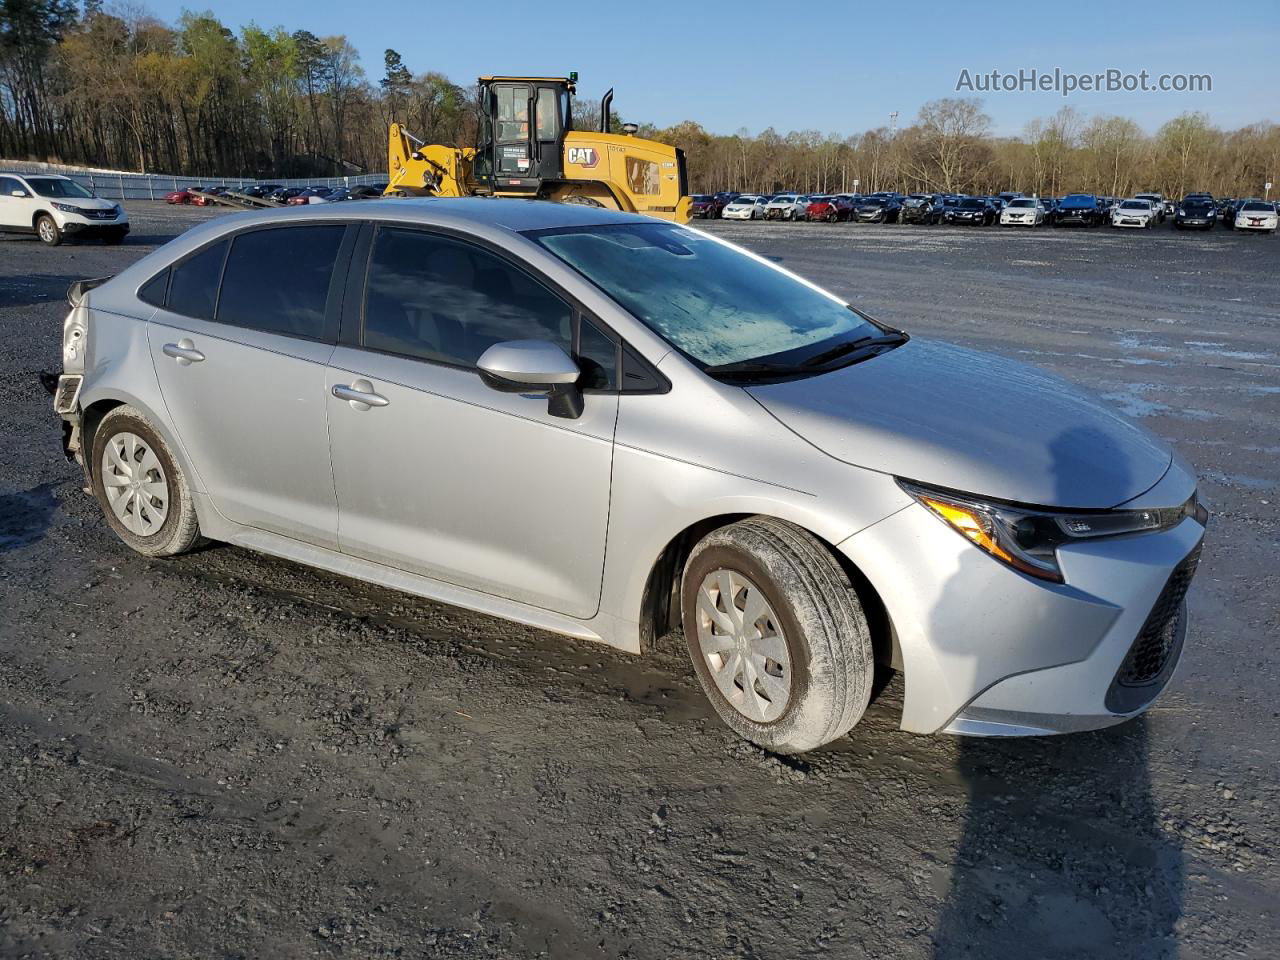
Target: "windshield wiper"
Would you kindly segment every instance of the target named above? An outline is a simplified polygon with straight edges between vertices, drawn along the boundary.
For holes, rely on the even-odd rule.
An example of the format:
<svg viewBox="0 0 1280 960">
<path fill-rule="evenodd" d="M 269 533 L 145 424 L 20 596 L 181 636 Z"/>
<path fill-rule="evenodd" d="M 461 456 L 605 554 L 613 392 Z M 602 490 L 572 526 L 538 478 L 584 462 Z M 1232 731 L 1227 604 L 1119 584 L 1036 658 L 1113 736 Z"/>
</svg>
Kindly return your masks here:
<svg viewBox="0 0 1280 960">
<path fill-rule="evenodd" d="M 907 334 L 896 331 L 882 336 L 867 336 L 843 343 L 821 352 L 803 361 L 802 366 L 808 368 L 816 367 L 845 356 L 856 351 L 882 346 L 895 346 L 905 342 L 909 339 Z"/>
<path fill-rule="evenodd" d="M 726 363 L 707 367 L 703 371 L 715 377 L 726 376 L 738 377 L 759 376 L 786 376 L 813 372 L 804 365 L 772 363 L 763 361 L 749 360 Z"/>
</svg>

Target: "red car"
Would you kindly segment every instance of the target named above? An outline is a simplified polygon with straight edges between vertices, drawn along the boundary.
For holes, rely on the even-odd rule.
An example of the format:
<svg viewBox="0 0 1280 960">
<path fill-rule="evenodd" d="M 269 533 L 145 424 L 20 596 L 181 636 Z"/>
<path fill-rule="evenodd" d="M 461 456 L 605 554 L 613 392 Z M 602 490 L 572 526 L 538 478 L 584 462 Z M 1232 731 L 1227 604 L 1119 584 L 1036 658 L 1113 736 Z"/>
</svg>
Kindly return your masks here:
<svg viewBox="0 0 1280 960">
<path fill-rule="evenodd" d="M 719 195 L 696 195 L 692 197 L 691 214 L 692 218 L 713 219 L 718 219 L 726 201 Z"/>
<path fill-rule="evenodd" d="M 215 201 L 207 194 L 211 194 L 215 196 L 225 194 L 228 190 L 228 188 L 220 186 L 205 188 L 202 195 L 193 195 L 191 202 L 196 205 L 203 206 L 213 205 Z"/>
<path fill-rule="evenodd" d="M 806 208 L 806 220 L 811 221 L 825 221 L 829 222 L 846 221 L 852 217 L 855 205 L 853 199 L 847 195 L 813 196 Z"/>
<path fill-rule="evenodd" d="M 164 198 L 166 203 L 173 204 L 187 204 L 192 203 L 194 199 L 194 195 L 190 193 L 190 188 L 183 188 L 165 194 Z"/>
</svg>

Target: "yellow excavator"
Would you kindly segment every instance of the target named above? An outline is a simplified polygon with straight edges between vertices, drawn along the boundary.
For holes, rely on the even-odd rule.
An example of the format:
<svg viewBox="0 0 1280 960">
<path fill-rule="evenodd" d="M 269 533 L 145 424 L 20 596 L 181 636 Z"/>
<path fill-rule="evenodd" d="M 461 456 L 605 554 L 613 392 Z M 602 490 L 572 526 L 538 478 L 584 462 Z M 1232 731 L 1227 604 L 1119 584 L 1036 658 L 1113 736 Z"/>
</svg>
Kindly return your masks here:
<svg viewBox="0 0 1280 960">
<path fill-rule="evenodd" d="M 412 136 L 399 123 L 390 124 L 388 156 L 389 183 L 385 194 L 448 197 L 477 196 L 517 197 L 574 203 L 647 215 L 683 223 L 690 221 L 691 209 L 685 156 L 681 149 L 634 136 L 635 124 L 623 124 L 624 134 L 609 133 L 612 89 L 602 99 L 600 131 L 574 130 L 571 103 L 578 75 L 563 78 L 491 76 L 479 78 L 480 121 L 476 148 L 429 145 Z"/>
</svg>

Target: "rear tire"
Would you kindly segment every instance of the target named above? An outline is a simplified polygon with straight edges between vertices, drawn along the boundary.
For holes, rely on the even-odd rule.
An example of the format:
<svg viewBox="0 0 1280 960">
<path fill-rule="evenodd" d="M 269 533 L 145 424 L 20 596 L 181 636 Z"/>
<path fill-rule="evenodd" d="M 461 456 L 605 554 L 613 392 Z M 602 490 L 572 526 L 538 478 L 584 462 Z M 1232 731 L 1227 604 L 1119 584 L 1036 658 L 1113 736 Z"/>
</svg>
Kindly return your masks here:
<svg viewBox="0 0 1280 960">
<path fill-rule="evenodd" d="M 92 488 L 112 529 L 124 543 L 140 554 L 152 557 L 173 556 L 187 551 L 197 544 L 200 535 L 198 521 L 187 481 L 167 445 L 139 410 L 124 404 L 108 412 L 94 433 L 91 454 Z"/>
<path fill-rule="evenodd" d="M 782 520 L 756 516 L 712 532 L 695 547 L 685 567 L 682 584 L 682 614 L 689 653 L 701 685 L 721 719 L 741 737 L 778 754 L 813 750 L 842 736 L 858 722 L 869 701 L 874 669 L 870 632 L 861 603 L 846 574 L 829 550 L 808 532 Z"/>
</svg>

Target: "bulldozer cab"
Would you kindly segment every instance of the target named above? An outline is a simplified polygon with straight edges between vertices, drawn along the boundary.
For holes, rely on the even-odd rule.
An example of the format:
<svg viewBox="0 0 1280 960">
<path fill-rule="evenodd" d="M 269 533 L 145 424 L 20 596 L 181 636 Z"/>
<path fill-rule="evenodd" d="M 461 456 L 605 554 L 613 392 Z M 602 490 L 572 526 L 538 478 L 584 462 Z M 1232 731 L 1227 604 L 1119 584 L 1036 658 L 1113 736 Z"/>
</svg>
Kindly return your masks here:
<svg viewBox="0 0 1280 960">
<path fill-rule="evenodd" d="M 537 194 L 544 180 L 557 180 L 563 178 L 564 137 L 572 129 L 571 96 L 575 89 L 574 78 L 482 77 L 479 81 L 480 133 L 473 170 L 474 179 L 494 193 L 513 194 Z"/>
</svg>

